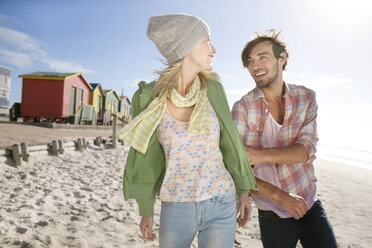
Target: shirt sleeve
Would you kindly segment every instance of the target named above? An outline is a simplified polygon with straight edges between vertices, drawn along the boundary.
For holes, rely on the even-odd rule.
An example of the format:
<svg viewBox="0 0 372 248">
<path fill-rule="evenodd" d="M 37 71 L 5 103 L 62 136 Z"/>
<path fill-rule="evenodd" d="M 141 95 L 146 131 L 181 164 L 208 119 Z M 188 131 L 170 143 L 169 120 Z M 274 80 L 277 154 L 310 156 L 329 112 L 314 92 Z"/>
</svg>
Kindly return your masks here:
<svg viewBox="0 0 372 248">
<path fill-rule="evenodd" d="M 313 92 L 310 103 L 307 108 L 304 121 L 302 124 L 300 129 L 297 135 L 296 142 L 296 143 L 301 144 L 305 147 L 309 156 L 307 163 L 310 163 L 314 161 L 316 157 L 315 155 L 316 151 L 316 146 L 318 139 L 317 128 L 317 124 L 316 122 L 318 106 L 316 101 L 316 97 L 315 92 Z"/>
<path fill-rule="evenodd" d="M 243 142 L 243 144 L 245 144 L 244 139 L 245 141 L 245 136 L 248 131 L 247 128 L 247 122 L 246 118 L 247 114 L 241 104 L 240 101 L 237 101 L 233 106 L 231 114 L 239 134 Z"/>
</svg>

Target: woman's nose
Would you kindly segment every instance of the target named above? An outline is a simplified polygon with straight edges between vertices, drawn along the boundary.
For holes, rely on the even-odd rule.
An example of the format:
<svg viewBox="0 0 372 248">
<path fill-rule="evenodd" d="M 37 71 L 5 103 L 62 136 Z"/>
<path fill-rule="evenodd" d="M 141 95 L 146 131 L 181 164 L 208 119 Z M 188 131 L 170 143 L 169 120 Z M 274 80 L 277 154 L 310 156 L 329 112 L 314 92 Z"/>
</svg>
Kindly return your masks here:
<svg viewBox="0 0 372 248">
<path fill-rule="evenodd" d="M 217 52 L 215 47 L 211 44 L 211 49 L 212 53 L 216 54 L 215 53 Z"/>
</svg>

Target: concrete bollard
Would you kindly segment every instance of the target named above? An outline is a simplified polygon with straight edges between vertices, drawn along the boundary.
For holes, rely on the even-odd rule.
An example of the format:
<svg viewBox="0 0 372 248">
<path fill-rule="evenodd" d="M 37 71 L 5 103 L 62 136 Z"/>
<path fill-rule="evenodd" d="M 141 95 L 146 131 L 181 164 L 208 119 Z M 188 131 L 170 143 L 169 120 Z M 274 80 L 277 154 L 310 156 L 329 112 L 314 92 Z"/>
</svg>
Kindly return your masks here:
<svg viewBox="0 0 372 248">
<path fill-rule="evenodd" d="M 24 142 L 23 142 L 19 145 L 21 145 L 21 152 L 23 160 L 24 161 L 28 162 L 29 161 L 29 157 L 30 155 L 28 149 L 28 145 Z"/>
<path fill-rule="evenodd" d="M 22 165 L 22 156 L 21 152 L 20 147 L 18 144 L 14 144 L 12 147 L 12 156 L 14 161 L 16 165 Z"/>
<path fill-rule="evenodd" d="M 52 154 L 56 156 L 58 156 L 58 144 L 56 140 L 53 140 L 52 143 Z"/>
<path fill-rule="evenodd" d="M 58 151 L 61 155 L 62 154 L 64 153 L 63 142 L 60 140 L 58 140 Z"/>
</svg>

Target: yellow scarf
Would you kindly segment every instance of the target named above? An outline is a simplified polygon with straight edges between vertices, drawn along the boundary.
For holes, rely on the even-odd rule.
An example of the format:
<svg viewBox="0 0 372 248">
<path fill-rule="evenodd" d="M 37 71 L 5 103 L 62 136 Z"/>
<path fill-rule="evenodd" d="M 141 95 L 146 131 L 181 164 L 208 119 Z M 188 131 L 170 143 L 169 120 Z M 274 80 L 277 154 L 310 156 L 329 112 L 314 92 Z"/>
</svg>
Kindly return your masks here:
<svg viewBox="0 0 372 248">
<path fill-rule="evenodd" d="M 166 106 L 166 96 L 157 97 L 151 102 L 149 106 L 124 127 L 120 129 L 118 134 L 120 138 L 125 140 L 127 144 L 131 146 L 136 150 L 144 154 L 147 150 L 148 144 L 151 137 L 161 120 L 165 112 Z M 195 134 L 202 134 L 210 132 L 210 114 L 208 106 L 207 89 L 200 90 L 200 82 L 198 78 L 196 78 L 193 83 L 188 94 L 184 97 L 181 95 L 174 89 L 171 94 L 170 99 L 175 106 L 180 107 L 189 107 L 195 105 L 195 106 L 189 121 L 188 131 Z"/>
</svg>

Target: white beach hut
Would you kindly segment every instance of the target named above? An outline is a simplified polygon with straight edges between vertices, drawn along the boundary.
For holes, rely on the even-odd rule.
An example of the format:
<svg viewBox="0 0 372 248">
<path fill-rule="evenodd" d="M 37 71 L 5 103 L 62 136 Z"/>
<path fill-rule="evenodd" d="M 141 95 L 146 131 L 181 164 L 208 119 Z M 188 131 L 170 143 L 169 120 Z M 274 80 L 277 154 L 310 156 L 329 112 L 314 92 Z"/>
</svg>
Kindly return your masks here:
<svg viewBox="0 0 372 248">
<path fill-rule="evenodd" d="M 8 116 L 9 114 L 9 98 L 11 87 L 11 69 L 6 67 L 0 66 L 0 115 L 4 115 Z"/>
</svg>

